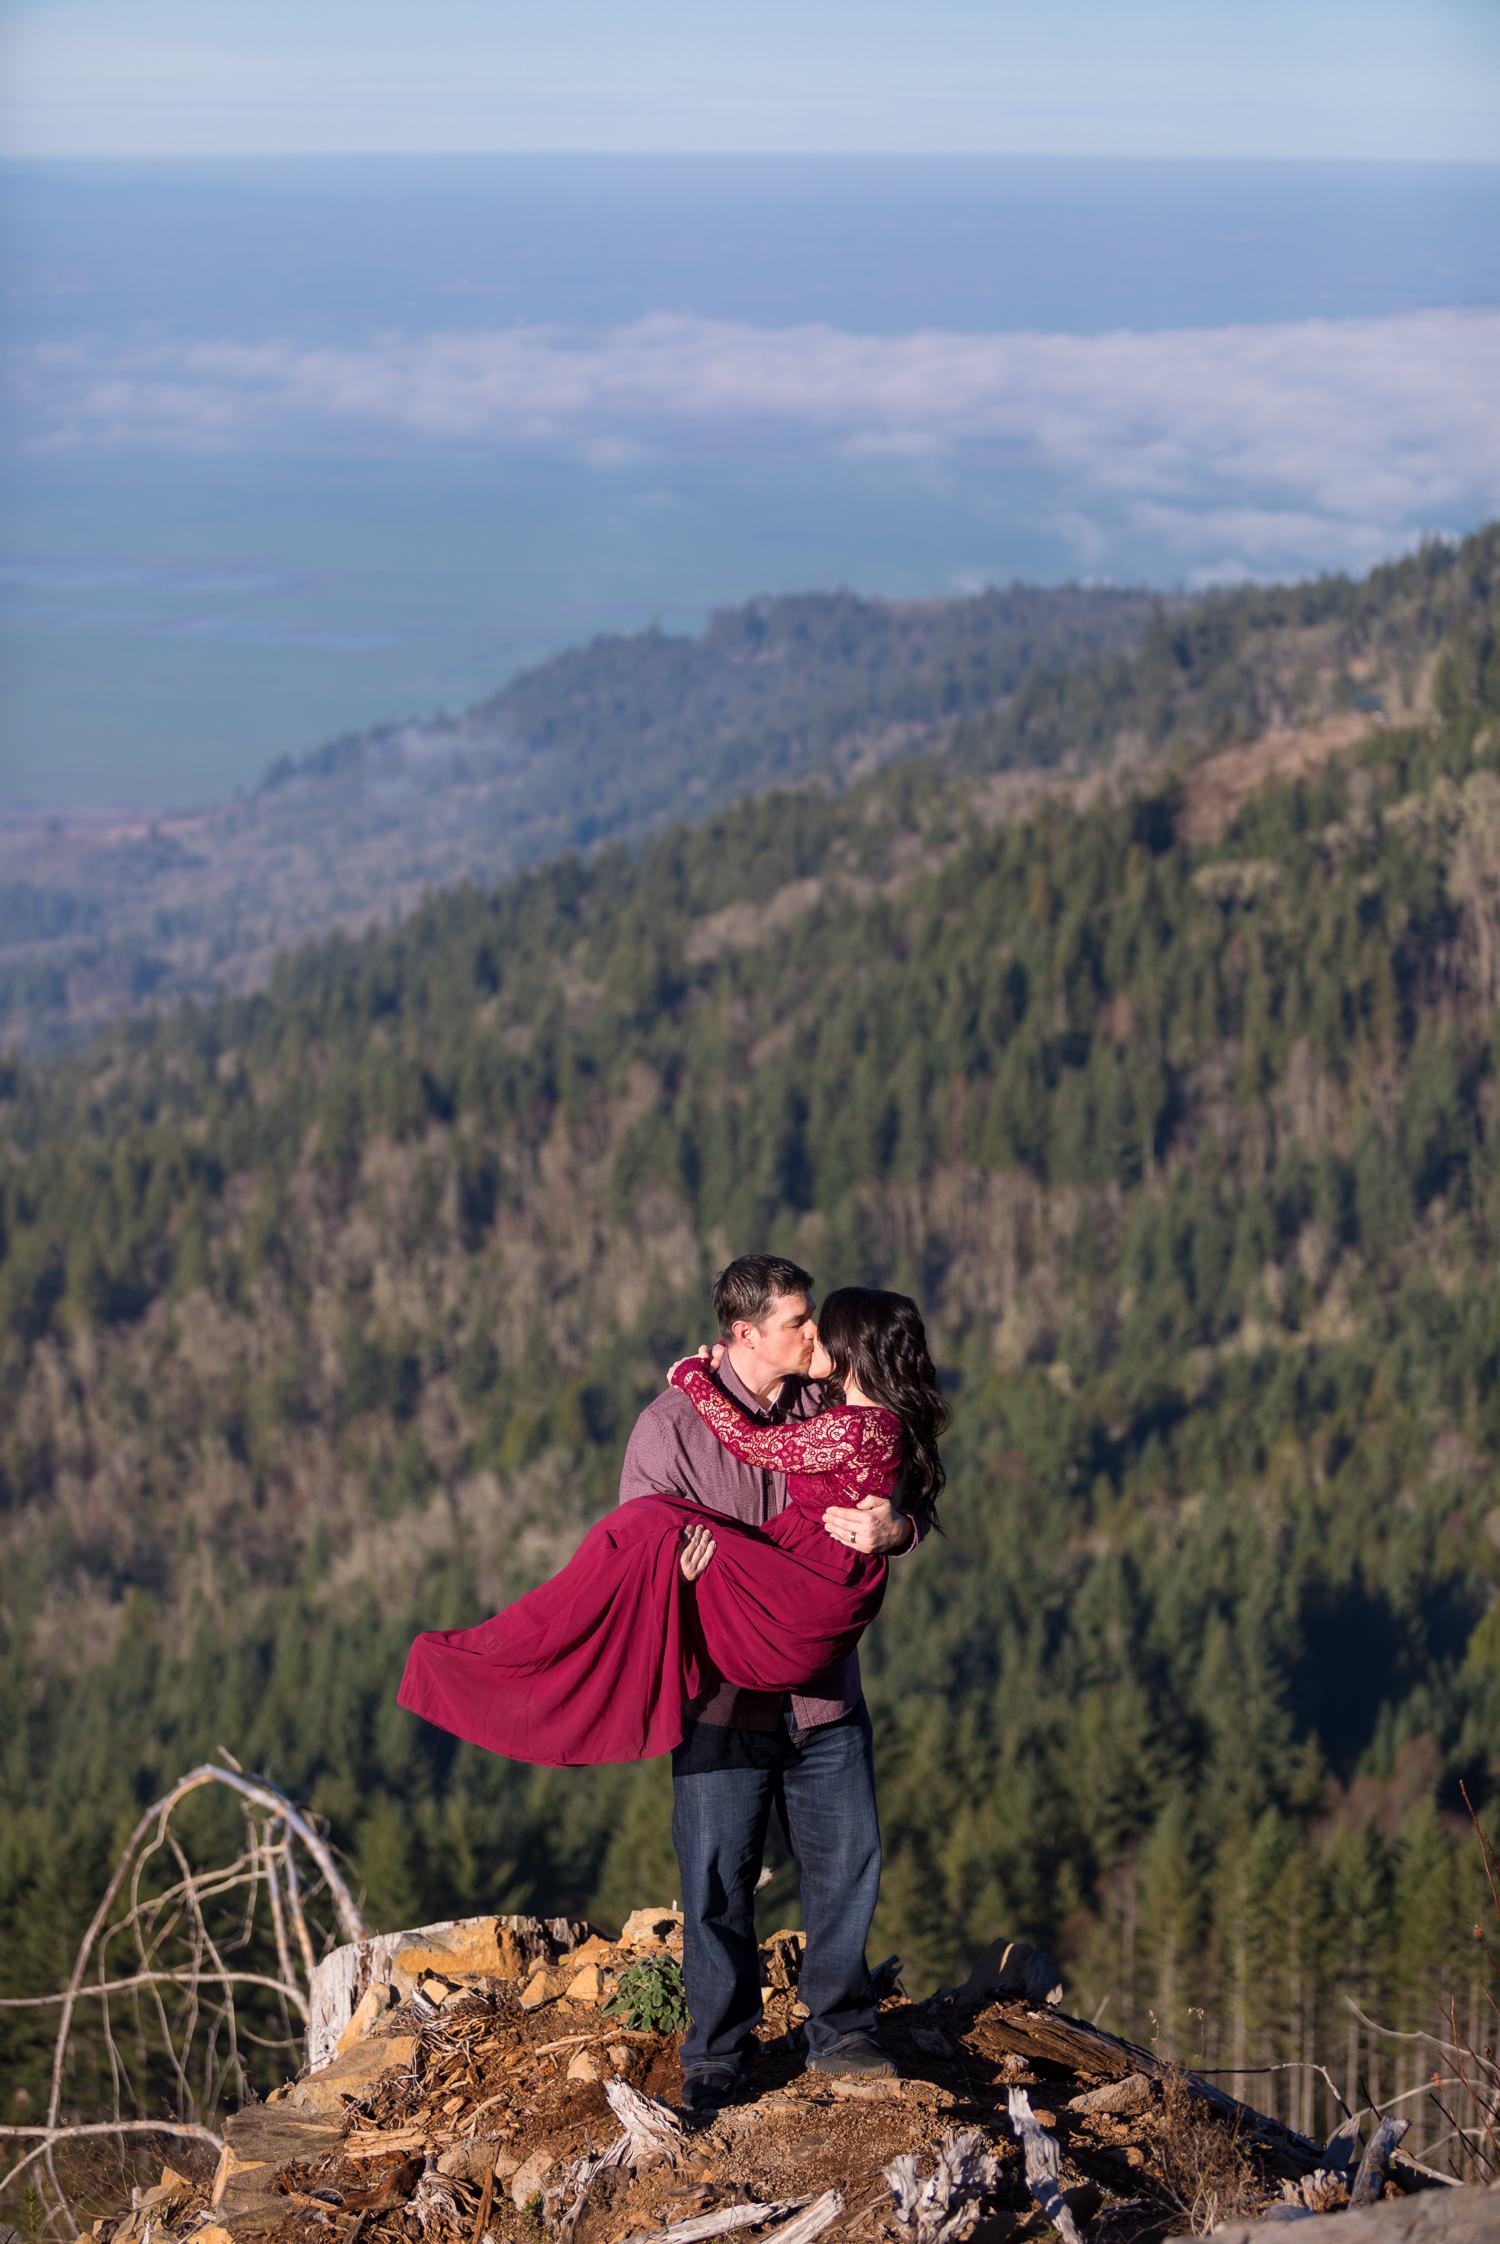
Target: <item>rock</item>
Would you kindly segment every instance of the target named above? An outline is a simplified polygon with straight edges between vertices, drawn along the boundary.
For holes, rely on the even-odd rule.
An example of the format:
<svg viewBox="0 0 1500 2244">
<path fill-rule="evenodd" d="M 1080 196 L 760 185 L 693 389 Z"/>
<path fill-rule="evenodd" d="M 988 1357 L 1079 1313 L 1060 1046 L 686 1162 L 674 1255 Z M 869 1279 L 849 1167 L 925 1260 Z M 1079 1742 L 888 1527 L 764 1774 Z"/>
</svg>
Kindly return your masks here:
<svg viewBox="0 0 1500 2244">
<path fill-rule="evenodd" d="M 362 2040 L 379 2018 L 392 2007 L 395 1999 L 394 1989 L 386 1981 L 375 1981 L 366 1989 L 338 2040 L 338 2050 L 341 2055 Z"/>
<path fill-rule="evenodd" d="M 472 1982 L 462 1982 L 441 1974 L 434 1973 L 424 1976 L 413 1991 L 411 2001 L 418 2016 L 430 2018 L 437 2015 L 445 2006 L 467 1992 Z"/>
<path fill-rule="evenodd" d="M 951 2108 L 958 2100 L 952 2091 L 938 2083 L 919 2077 L 904 2077 L 897 2081 L 902 2101 L 916 2104 L 930 2110 Z"/>
<path fill-rule="evenodd" d="M 575 2053 L 567 2068 L 566 2078 L 571 2081 L 594 2083 L 604 2078 L 603 2069 L 596 2054 L 586 2048 Z"/>
<path fill-rule="evenodd" d="M 573 2002 L 595 2006 L 602 2000 L 605 1992 L 605 1983 L 603 1975 L 597 1964 L 589 1964 L 573 1976 L 564 1990 L 565 1999 Z"/>
<path fill-rule="evenodd" d="M 414 2034 L 371 2034 L 335 2058 L 333 2062 L 293 2084 L 284 2099 L 284 2106 L 296 2112 L 339 2117 L 347 2100 L 363 2095 L 379 2079 L 391 2071 L 408 2068 L 414 2060 L 417 2044 Z"/>
<path fill-rule="evenodd" d="M 618 2071 L 624 2071 L 628 2069 L 635 2053 L 629 2045 L 622 2042 L 609 2045 L 606 2053 L 610 2061 Z"/>
<path fill-rule="evenodd" d="M 1069 2187 L 1062 2192 L 1063 2201 L 1074 2216 L 1075 2223 L 1084 2226 L 1093 2221 L 1103 2206 L 1103 2195 L 1097 2183 L 1087 2179 L 1080 2183 Z"/>
<path fill-rule="evenodd" d="M 682 1933 L 682 1912 L 663 1908 L 647 1908 L 633 1911 L 622 1928 L 619 1945 L 645 1947 L 661 1945 L 673 1940 L 680 1941 Z"/>
<path fill-rule="evenodd" d="M 523 2010 L 533 2011 L 558 1998 L 562 1991 L 563 1982 L 556 1971 L 546 1966 L 539 1966 L 533 1973 L 520 1993 L 519 2000 Z"/>
<path fill-rule="evenodd" d="M 516 2170 L 510 2180 L 510 2195 L 517 2210 L 523 2212 L 529 2200 L 543 2191 L 547 2177 L 552 2171 L 556 2162 L 552 2155 L 543 2149 L 532 2153 Z"/>
<path fill-rule="evenodd" d="M 1084 2115 L 1104 2114 L 1116 2116 L 1131 2116 L 1144 2111 L 1153 2101 L 1154 2092 L 1151 2081 L 1144 2074 L 1132 2073 L 1076 2095 L 1068 2101 L 1067 2110 Z"/>
<path fill-rule="evenodd" d="M 591 1965 L 606 1965 L 614 1961 L 616 1944 L 595 1933 L 559 1961 L 563 1964 L 579 1968 Z"/>
<path fill-rule="evenodd" d="M 497 2182 L 505 2182 L 517 2169 L 520 2162 L 511 2154 L 501 2149 L 498 2136 L 482 2136 L 452 2146 L 437 2158 L 437 2170 L 446 2176 L 482 2185 L 492 2174 Z"/>
<path fill-rule="evenodd" d="M 212 2223 L 193 2231 L 193 2244 L 236 2244 L 229 2230 L 219 2223 Z"/>
</svg>

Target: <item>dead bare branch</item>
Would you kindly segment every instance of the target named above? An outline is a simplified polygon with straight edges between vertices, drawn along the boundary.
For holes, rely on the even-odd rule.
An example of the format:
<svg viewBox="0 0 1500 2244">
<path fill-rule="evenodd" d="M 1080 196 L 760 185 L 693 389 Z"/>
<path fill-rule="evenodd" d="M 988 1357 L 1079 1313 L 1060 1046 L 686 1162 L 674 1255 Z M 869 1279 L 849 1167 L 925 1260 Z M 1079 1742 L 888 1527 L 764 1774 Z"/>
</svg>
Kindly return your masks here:
<svg viewBox="0 0 1500 2244">
<path fill-rule="evenodd" d="M 79 1990 L 80 1995 L 93 1996 L 126 1991 L 154 1979 L 180 1986 L 187 1985 L 194 1975 L 187 1972 L 146 1972 L 119 1979 L 90 1983 Z M 307 2012 L 307 1997 L 300 1988 L 264 1974 L 252 1972 L 236 1972 L 230 1975 L 236 1984 L 263 1986 L 297 2003 L 305 2016 Z M 52 1993 L 18 1997 L 0 1997 L 0 2008 L 43 2007 L 66 2001 L 66 1991 L 59 1990 Z M 199 1974 L 200 1978 L 218 1980 L 219 1974 Z"/>
<path fill-rule="evenodd" d="M 42 2140 L 0 2178 L 0 2192 L 6 2190 L 31 2163 L 46 2156 L 57 2142 L 97 2135 L 119 2136 L 129 2134 L 167 2135 L 201 2141 L 221 2153 L 224 2140 L 210 2128 L 198 2125 L 141 2119 L 72 2124 L 53 2129 L 29 2126 L 0 2125 L 0 2135 L 9 2138 L 41 2136 Z"/>
<path fill-rule="evenodd" d="M 4 1998 L 6 2007 L 60 2006 L 46 2111 L 40 2127 L 3 2131 L 36 2137 L 36 2143 L 0 2187 L 37 2162 L 47 2177 L 46 2220 L 52 2229 L 75 2234 L 79 2224 L 56 2166 L 56 2147 L 78 2135 L 179 2133 L 217 2144 L 220 2139 L 205 2122 L 230 2095 L 240 2101 L 251 2086 L 241 2045 L 294 2047 L 293 2015 L 307 2019 L 317 1952 L 295 1857 L 300 1847 L 316 1873 L 321 1945 L 361 1939 L 368 1930 L 330 1847 L 312 1819 L 275 1787 L 246 1777 L 238 1767 L 206 1762 L 190 1771 L 144 1811 L 123 1850 L 80 1945 L 68 1983 L 56 1995 Z M 246 1826 L 247 1847 L 229 1862 L 194 1868 L 171 1821 L 174 1812 L 188 1795 L 221 1784 L 237 1796 Z M 74 2125 L 63 2116 L 63 2099 L 79 2006 L 96 2003 L 89 2045 L 108 2070 L 111 2116 Z M 286 2033 L 283 2045 L 244 2031 L 236 2002 L 253 1989 L 274 1995 Z M 276 1972 L 258 1969 L 249 1954 L 258 1928 L 275 1953 Z M 162 2097 L 161 2067 L 167 2069 L 171 2118 L 137 2116 Z M 111 1972 L 108 1951 L 117 1940 L 128 1944 L 135 1969 Z M 230 1896 L 241 1901 L 226 1930 L 209 1911 Z M 121 1998 L 131 2031 L 123 2044 L 110 1998 Z M 162 1855 L 176 1875 L 152 1885 Z M 296 1969 L 288 1916 L 303 1969 Z M 264 1886 L 269 1909 L 259 1909 Z"/>
</svg>

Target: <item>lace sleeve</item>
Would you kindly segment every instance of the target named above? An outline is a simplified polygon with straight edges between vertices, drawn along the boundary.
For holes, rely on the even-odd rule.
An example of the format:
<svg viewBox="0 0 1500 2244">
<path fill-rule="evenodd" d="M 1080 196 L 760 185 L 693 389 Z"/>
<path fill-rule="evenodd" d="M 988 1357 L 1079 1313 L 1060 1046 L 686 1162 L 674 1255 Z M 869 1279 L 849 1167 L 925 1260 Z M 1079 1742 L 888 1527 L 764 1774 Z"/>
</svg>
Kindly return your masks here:
<svg viewBox="0 0 1500 2244">
<path fill-rule="evenodd" d="M 837 1408 L 813 1419 L 763 1427 L 752 1424 L 693 1358 L 673 1366 L 669 1381 L 683 1393 L 720 1442 L 744 1462 L 783 1473 L 814 1474 L 839 1471 L 853 1465 L 862 1453 L 861 1413 Z"/>
</svg>

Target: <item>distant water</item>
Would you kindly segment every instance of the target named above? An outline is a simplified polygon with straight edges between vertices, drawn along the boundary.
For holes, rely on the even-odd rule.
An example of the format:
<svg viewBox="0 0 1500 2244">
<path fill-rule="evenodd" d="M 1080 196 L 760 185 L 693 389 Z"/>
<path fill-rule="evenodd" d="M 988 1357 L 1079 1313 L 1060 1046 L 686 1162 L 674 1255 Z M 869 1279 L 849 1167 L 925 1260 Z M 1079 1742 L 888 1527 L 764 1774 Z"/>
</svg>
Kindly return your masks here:
<svg viewBox="0 0 1500 2244">
<path fill-rule="evenodd" d="M 1496 359 L 1500 168 L 983 160 L 473 158 L 148 165 L 25 164 L 0 171 L 4 402 L 0 545 L 0 800 L 190 803 L 254 783 L 271 759 L 372 720 L 463 706 L 542 654 L 602 630 L 698 625 L 712 607 L 756 592 L 841 584 L 894 595 L 936 594 L 1017 575 L 1185 582 L 1366 563 L 1431 529 L 1462 530 L 1500 509 L 1500 462 L 1474 417 Z"/>
</svg>

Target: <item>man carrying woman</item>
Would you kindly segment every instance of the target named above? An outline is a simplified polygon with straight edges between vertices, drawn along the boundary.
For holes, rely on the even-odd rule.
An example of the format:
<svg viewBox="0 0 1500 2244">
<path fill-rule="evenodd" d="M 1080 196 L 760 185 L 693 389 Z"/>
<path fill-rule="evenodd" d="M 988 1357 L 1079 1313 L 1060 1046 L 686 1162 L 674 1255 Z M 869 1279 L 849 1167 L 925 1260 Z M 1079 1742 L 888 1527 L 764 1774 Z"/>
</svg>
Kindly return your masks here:
<svg viewBox="0 0 1500 2244">
<path fill-rule="evenodd" d="M 732 1262 L 713 1286 L 722 1346 L 672 1366 L 669 1389 L 641 1414 L 627 1448 L 617 1509 L 593 1527 L 562 1571 L 478 1627 L 419 1635 L 409 1654 L 397 1701 L 437 1724 L 501 1754 L 563 1766 L 673 1754 L 674 1836 L 683 1882 L 685 1973 L 690 2023 L 682 2050 L 687 2108 L 706 2111 L 737 2088 L 761 2008 L 753 1901 L 772 1806 L 800 1865 L 806 1947 L 800 1983 L 810 2067 L 883 2075 L 895 2069 L 874 2038 L 875 2002 L 864 1953 L 881 1871 L 869 1727 L 854 1646 L 884 1597 L 888 1555 L 915 1547 L 944 1479 L 936 1442 L 948 1420 L 915 1304 L 903 1295 L 851 1288 L 832 1293 L 816 1321 L 808 1272 L 759 1254 Z"/>
</svg>

